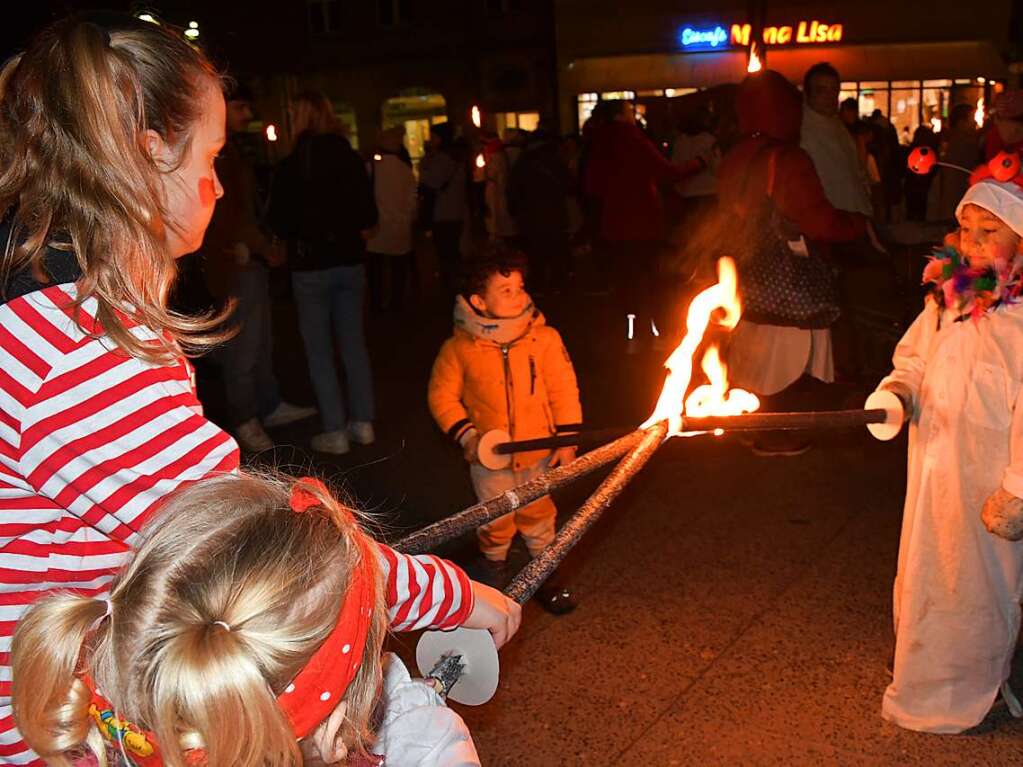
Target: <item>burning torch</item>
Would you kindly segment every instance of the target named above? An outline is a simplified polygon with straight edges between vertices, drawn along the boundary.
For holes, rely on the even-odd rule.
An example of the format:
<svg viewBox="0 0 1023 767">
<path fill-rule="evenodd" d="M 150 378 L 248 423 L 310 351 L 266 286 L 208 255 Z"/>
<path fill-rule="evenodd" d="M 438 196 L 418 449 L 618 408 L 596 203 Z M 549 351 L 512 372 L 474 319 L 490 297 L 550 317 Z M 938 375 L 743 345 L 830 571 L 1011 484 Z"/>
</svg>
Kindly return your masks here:
<svg viewBox="0 0 1023 767">
<path fill-rule="evenodd" d="M 734 328 L 741 315 L 735 264 L 728 258 L 718 262 L 718 283 L 702 291 L 689 306 L 685 337 L 665 363 L 669 373 L 651 418 L 638 429 L 576 459 L 573 463 L 550 470 L 522 485 L 432 525 L 399 541 L 394 548 L 409 553 L 422 552 L 542 497 L 554 489 L 621 457 L 621 461 L 557 534 L 553 542 L 531 561 L 510 583 L 505 595 L 521 604 L 529 599 L 668 437 L 738 430 L 811 428 L 815 429 L 865 425 L 879 439 L 892 439 L 899 433 L 906 418 L 901 399 L 893 392 L 879 391 L 870 396 L 863 410 L 810 413 L 756 413 L 760 403 L 752 393 L 728 388 L 727 370 L 714 346 L 704 353 L 701 366 L 709 382 L 689 391 L 695 358 L 712 317 L 727 328 Z M 425 677 L 446 678 L 445 689 L 454 701 L 472 705 L 486 703 L 496 691 L 500 669 L 496 647 L 488 631 L 461 628 L 453 632 L 425 632 L 417 648 L 417 664 Z M 490 461 L 507 459 L 508 454 L 524 449 L 540 449 L 562 443 L 566 436 L 515 443 L 507 439 L 507 434 L 490 432 L 480 440 L 480 461 L 490 468 L 501 468 Z"/>
</svg>

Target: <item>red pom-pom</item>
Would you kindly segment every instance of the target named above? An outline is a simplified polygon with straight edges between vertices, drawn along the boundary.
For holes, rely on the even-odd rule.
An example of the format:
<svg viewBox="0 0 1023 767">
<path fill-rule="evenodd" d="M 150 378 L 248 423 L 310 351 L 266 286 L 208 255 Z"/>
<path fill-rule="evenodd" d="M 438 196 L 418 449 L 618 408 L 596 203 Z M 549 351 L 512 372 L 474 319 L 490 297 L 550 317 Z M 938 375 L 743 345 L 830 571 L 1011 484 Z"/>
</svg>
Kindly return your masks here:
<svg viewBox="0 0 1023 767">
<path fill-rule="evenodd" d="M 992 176 L 996 181 L 1007 182 L 1012 180 L 1020 173 L 1021 167 L 1021 161 L 1019 155 L 1014 152 L 1009 152 L 1001 151 L 988 164 Z"/>
<path fill-rule="evenodd" d="M 910 154 L 908 160 L 908 167 L 914 174 L 924 175 L 928 174 L 934 167 L 937 161 L 936 153 L 930 148 L 926 146 L 921 146 L 914 149 Z"/>
</svg>

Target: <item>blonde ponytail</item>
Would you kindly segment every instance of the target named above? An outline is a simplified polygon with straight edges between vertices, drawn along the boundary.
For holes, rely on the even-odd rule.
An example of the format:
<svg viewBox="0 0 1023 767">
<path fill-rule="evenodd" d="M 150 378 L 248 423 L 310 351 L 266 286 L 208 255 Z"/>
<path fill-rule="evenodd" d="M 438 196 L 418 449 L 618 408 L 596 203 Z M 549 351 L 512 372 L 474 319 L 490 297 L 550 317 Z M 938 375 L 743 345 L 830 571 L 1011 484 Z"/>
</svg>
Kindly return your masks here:
<svg viewBox="0 0 1023 767">
<path fill-rule="evenodd" d="M 197 732 L 209 765 L 301 765 L 302 759 L 294 734 L 253 655 L 243 631 L 227 631 L 213 624 L 190 624 L 168 639 L 155 654 L 142 682 L 143 687 L 153 692 L 152 713 L 157 738 L 167 765 L 187 765 L 184 749 L 190 745 L 179 740 L 182 730 Z"/>
<path fill-rule="evenodd" d="M 39 600 L 19 623 L 14 634 L 11 653 L 13 669 L 12 694 L 14 718 L 25 741 L 50 764 L 60 767 L 72 764 L 67 758 L 68 753 L 90 748 L 104 764 L 101 743 L 89 733 L 95 733 L 88 715 L 90 692 L 76 676 L 80 655 L 91 630 L 105 615 L 106 606 L 103 601 L 60 593 Z"/>
<path fill-rule="evenodd" d="M 381 575 L 364 534 L 334 498 L 317 493 L 322 507 L 295 514 L 289 506 L 291 481 L 232 476 L 200 482 L 168 497 L 160 513 L 147 526 L 140 545 L 112 585 L 113 615 L 93 633 L 88 630 L 103 614 L 102 602 L 67 596 L 45 598 L 30 609 L 15 632 L 15 715 L 27 742 L 53 764 L 67 765 L 67 755 L 100 736 L 88 714 L 89 694 L 74 674 L 86 668 L 119 719 L 153 732 L 167 767 L 186 767 L 188 749 L 205 748 L 208 764 L 238 767 L 299 767 L 303 760 L 290 723 L 276 701 L 333 630 L 361 557 L 367 556 L 377 585 L 370 627 L 357 674 L 343 696 L 348 710 L 338 736 L 350 752 L 365 752 L 372 743 L 370 723 L 380 679 L 379 657 L 387 626 Z"/>
<path fill-rule="evenodd" d="M 28 267 L 39 282 L 49 282 L 44 262 L 48 246 L 73 251 L 80 268 L 76 305 L 94 298 L 102 331 L 126 353 L 153 362 L 167 362 L 183 350 L 200 351 L 223 337 L 214 332 L 222 317 L 187 317 L 174 312 L 166 303 L 176 275 L 176 264 L 165 243 L 166 228 L 173 225 L 162 205 L 161 173 L 142 140 L 149 129 L 159 134 L 180 158 L 187 152 L 205 88 L 219 84 L 218 75 L 203 55 L 164 28 L 134 20 L 108 31 L 78 17 L 59 22 L 40 34 L 23 54 L 11 60 L 0 74 L 0 219 L 11 217 L 12 234 L 0 257 L 0 278 L 5 284 L 12 274 Z M 130 319 L 152 330 L 156 340 L 132 333 Z"/>
</svg>

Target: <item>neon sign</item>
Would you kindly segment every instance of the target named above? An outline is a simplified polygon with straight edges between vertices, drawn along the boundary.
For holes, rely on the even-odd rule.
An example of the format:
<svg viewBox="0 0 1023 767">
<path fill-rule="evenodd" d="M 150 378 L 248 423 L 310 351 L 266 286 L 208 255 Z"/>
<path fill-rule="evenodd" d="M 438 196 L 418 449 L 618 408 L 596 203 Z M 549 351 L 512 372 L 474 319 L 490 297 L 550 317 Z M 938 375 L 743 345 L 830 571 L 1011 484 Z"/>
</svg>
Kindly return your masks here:
<svg viewBox="0 0 1023 767">
<path fill-rule="evenodd" d="M 708 29 L 696 29 L 687 26 L 682 29 L 679 39 L 682 47 L 688 50 L 711 50 L 727 46 L 729 35 L 725 28 L 719 25 Z"/>
<path fill-rule="evenodd" d="M 813 20 L 809 21 L 803 20 L 794 25 L 764 27 L 762 41 L 766 45 L 813 44 L 840 42 L 843 38 L 843 24 L 829 24 Z M 732 45 L 747 46 L 751 35 L 751 24 L 732 24 L 730 28 L 730 40 Z"/>
<path fill-rule="evenodd" d="M 790 25 L 769 26 L 764 28 L 761 41 L 765 46 L 784 45 L 807 45 L 835 43 L 842 42 L 844 35 L 844 29 L 842 23 L 826 23 L 815 20 L 802 20 Z M 679 34 L 679 42 L 682 48 L 688 51 L 704 51 L 725 49 L 731 47 L 748 47 L 752 34 L 752 25 L 732 23 L 727 28 L 722 25 L 704 28 L 684 27 Z"/>
</svg>

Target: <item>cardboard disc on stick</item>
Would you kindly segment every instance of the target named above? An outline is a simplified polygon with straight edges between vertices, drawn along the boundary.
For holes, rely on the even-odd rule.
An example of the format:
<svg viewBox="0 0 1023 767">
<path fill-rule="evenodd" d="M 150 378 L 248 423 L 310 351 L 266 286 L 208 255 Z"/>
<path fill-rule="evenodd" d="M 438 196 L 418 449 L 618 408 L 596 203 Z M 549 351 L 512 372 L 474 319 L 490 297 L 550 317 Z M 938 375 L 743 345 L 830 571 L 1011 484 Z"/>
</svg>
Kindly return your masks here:
<svg viewBox="0 0 1023 767">
<path fill-rule="evenodd" d="M 886 410 L 886 420 L 882 423 L 868 424 L 867 428 L 872 435 L 879 440 L 884 441 L 891 440 L 899 434 L 905 421 L 905 411 L 901 399 L 893 392 L 886 390 L 876 390 L 869 396 L 864 406 L 865 410 Z"/>
<path fill-rule="evenodd" d="M 477 451 L 479 462 L 486 468 L 492 470 L 499 470 L 507 468 L 511 463 L 511 454 L 499 454 L 494 451 L 496 445 L 511 441 L 510 434 L 504 430 L 496 429 L 487 432 L 479 440 Z"/>
<path fill-rule="evenodd" d="M 420 674 L 425 678 L 445 655 L 460 655 L 465 666 L 462 676 L 451 688 L 448 697 L 452 700 L 467 705 L 480 705 L 490 700 L 496 692 L 499 678 L 499 660 L 496 646 L 489 631 L 478 629 L 459 628 L 453 631 L 428 631 L 423 634 L 417 646 L 416 659 Z"/>
</svg>

